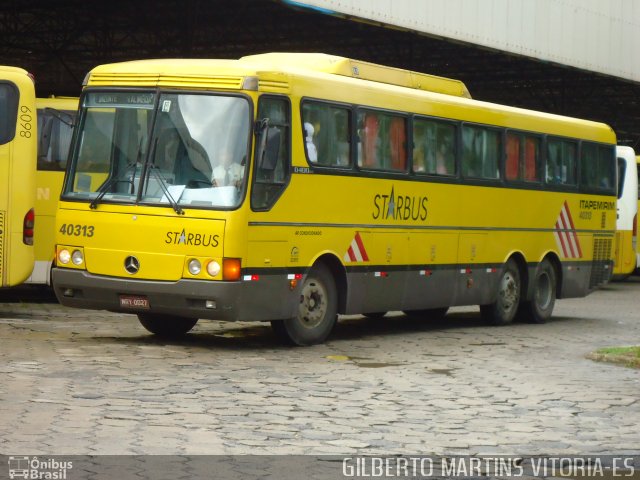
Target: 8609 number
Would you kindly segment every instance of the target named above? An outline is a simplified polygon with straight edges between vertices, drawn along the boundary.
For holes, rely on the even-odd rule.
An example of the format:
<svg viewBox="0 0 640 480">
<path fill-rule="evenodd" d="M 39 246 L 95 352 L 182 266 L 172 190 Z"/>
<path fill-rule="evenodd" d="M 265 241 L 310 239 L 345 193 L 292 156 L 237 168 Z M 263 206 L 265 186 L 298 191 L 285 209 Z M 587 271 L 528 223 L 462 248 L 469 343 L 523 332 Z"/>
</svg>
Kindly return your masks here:
<svg viewBox="0 0 640 480">
<path fill-rule="evenodd" d="M 63 224 L 59 231 L 62 235 L 75 236 L 92 237 L 94 234 L 94 226 L 90 225 L 70 224 Z"/>
</svg>

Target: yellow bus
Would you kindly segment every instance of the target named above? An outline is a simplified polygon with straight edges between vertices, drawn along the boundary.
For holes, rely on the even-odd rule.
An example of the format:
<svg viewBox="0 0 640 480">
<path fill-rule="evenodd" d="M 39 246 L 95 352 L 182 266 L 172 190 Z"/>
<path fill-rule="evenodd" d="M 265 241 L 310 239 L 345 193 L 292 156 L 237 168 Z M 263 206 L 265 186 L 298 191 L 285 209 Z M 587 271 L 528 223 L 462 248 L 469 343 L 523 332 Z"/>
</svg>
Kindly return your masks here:
<svg viewBox="0 0 640 480">
<path fill-rule="evenodd" d="M 635 248 L 636 250 L 636 269 L 635 273 L 640 275 L 640 242 L 638 242 L 637 237 L 640 222 L 640 218 L 636 215 L 636 219 L 634 229 L 636 240 Z M 636 156 L 636 160 L 637 166 L 636 164 L 638 179 L 638 212 L 640 212 L 640 156 Z"/>
<path fill-rule="evenodd" d="M 33 268 L 34 258 L 33 238 L 34 230 L 35 173 L 37 134 L 34 79 L 24 70 L 16 67 L 0 66 L 0 287 L 8 287 L 23 283 L 29 276 Z"/>
<path fill-rule="evenodd" d="M 149 332 L 169 336 L 187 333 L 199 319 L 270 321 L 275 332 L 296 345 L 324 342 L 340 314 L 380 315 L 392 310 L 425 317 L 443 315 L 451 305 L 480 305 L 482 317 L 491 324 L 509 324 L 516 316 L 540 323 L 549 318 L 557 298 L 583 296 L 610 279 L 616 211 L 615 133 L 607 125 L 472 100 L 461 82 L 328 55 L 271 53 L 230 60 L 146 60 L 99 66 L 88 74 L 80 101 L 79 116 L 57 217 L 57 239 L 53 286 L 60 303 L 70 306 L 134 313 Z"/>
<path fill-rule="evenodd" d="M 633 148 L 619 145 L 616 150 L 618 174 L 616 234 L 615 238 L 613 279 L 618 280 L 623 280 L 633 273 L 636 268 L 637 228 L 638 198 L 638 176 L 636 158 Z"/>
<path fill-rule="evenodd" d="M 50 273 L 55 253 L 55 216 L 58 200 L 60 195 L 73 128 L 73 124 L 78 105 L 78 98 L 69 97 L 36 98 L 38 136 L 36 184 L 35 221 L 36 227 L 34 234 L 35 262 L 32 274 L 24 283 L 31 284 L 50 284 Z"/>
</svg>

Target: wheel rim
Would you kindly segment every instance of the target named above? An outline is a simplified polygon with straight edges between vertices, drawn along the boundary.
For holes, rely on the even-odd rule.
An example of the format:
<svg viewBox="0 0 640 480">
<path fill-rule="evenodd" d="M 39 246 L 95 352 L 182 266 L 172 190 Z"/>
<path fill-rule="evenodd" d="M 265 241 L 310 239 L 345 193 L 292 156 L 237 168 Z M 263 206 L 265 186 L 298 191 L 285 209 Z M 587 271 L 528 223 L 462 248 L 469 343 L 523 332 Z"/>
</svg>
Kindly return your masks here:
<svg viewBox="0 0 640 480">
<path fill-rule="evenodd" d="M 303 287 L 300 299 L 299 314 L 299 318 L 303 326 L 307 328 L 314 328 L 321 324 L 326 316 L 328 308 L 327 299 L 328 298 L 326 289 L 323 284 L 314 279 L 307 281 Z"/>
<path fill-rule="evenodd" d="M 550 277 L 547 272 L 542 272 L 538 277 L 536 284 L 535 299 L 536 303 L 541 310 L 546 310 L 549 306 L 552 300 L 552 294 L 551 281 Z"/>
<path fill-rule="evenodd" d="M 519 297 L 518 285 L 518 281 L 516 277 L 513 273 L 508 271 L 506 272 L 501 281 L 500 296 L 502 309 L 507 313 L 513 310 L 517 306 Z"/>
</svg>

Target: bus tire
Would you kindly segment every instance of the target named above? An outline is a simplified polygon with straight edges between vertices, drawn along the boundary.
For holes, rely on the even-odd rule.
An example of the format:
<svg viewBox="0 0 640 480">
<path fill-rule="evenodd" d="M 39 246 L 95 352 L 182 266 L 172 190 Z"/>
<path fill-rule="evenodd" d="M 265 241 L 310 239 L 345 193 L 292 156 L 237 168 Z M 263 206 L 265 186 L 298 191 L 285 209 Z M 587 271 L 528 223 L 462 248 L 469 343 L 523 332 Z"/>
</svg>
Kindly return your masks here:
<svg viewBox="0 0 640 480">
<path fill-rule="evenodd" d="M 551 317 L 555 303 L 557 283 L 555 270 L 552 264 L 546 258 L 538 265 L 533 282 L 532 300 L 525 302 L 521 305 L 521 315 L 522 319 L 531 323 L 544 323 Z"/>
<path fill-rule="evenodd" d="M 162 338 L 173 338 L 182 336 L 191 330 L 196 324 L 198 319 L 189 318 L 173 315 L 146 313 L 137 314 L 139 321 L 144 328 L 150 332 Z"/>
<path fill-rule="evenodd" d="M 322 343 L 329 335 L 335 326 L 337 319 L 337 289 L 334 279 L 329 270 L 324 264 L 316 264 L 309 272 L 304 280 L 301 290 L 300 301 L 297 314 L 291 318 L 271 322 L 274 332 L 289 343 L 300 346 L 305 346 Z"/>
<path fill-rule="evenodd" d="M 450 307 L 443 307 L 439 308 L 435 308 L 416 310 L 409 310 L 403 311 L 407 316 L 415 319 L 438 320 L 442 319 L 446 314 L 449 308 Z"/>
<path fill-rule="evenodd" d="M 509 259 L 505 265 L 500 277 L 498 284 L 498 290 L 496 300 L 494 303 L 487 305 L 481 305 L 480 309 L 483 320 L 492 325 L 506 325 L 512 322 L 518 311 L 521 295 L 521 285 L 520 272 L 516 263 L 513 259 Z"/>
</svg>

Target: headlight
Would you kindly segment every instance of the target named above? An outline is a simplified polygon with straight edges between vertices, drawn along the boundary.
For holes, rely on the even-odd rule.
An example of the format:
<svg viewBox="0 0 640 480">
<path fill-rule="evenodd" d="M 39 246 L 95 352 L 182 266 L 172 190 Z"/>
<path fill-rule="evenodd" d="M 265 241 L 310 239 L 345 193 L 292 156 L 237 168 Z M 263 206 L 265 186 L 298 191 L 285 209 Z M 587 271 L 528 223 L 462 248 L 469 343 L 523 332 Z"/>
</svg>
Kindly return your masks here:
<svg viewBox="0 0 640 480">
<path fill-rule="evenodd" d="M 68 264 L 71 258 L 71 255 L 69 251 L 65 249 L 62 249 L 58 254 L 58 259 L 61 264 Z"/>
<path fill-rule="evenodd" d="M 219 263 L 215 261 L 210 261 L 207 265 L 207 272 L 210 276 L 214 277 L 218 275 L 220 273 L 221 267 Z"/>
<path fill-rule="evenodd" d="M 188 268 L 189 272 L 193 275 L 198 275 L 201 271 L 201 265 L 200 261 L 196 259 L 191 259 L 188 264 Z"/>
<path fill-rule="evenodd" d="M 80 250 L 75 250 L 72 255 L 71 257 L 71 261 L 77 266 L 78 266 L 82 265 L 84 261 L 83 254 Z"/>
</svg>

